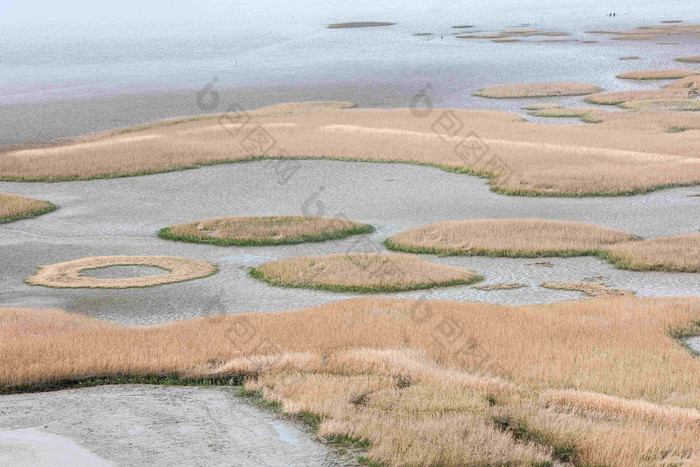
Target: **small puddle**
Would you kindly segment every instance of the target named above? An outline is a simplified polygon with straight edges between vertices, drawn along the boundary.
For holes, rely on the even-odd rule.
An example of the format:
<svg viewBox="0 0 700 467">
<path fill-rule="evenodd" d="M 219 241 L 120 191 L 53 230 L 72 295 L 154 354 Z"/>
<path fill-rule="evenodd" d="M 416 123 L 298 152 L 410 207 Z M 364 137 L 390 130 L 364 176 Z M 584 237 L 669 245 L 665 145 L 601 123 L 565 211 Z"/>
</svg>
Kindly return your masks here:
<svg viewBox="0 0 700 467">
<path fill-rule="evenodd" d="M 295 445 L 299 443 L 299 440 L 290 434 L 287 430 L 282 423 L 276 422 L 278 423 L 272 423 L 273 427 L 277 433 L 280 440 L 289 444 Z"/>
</svg>

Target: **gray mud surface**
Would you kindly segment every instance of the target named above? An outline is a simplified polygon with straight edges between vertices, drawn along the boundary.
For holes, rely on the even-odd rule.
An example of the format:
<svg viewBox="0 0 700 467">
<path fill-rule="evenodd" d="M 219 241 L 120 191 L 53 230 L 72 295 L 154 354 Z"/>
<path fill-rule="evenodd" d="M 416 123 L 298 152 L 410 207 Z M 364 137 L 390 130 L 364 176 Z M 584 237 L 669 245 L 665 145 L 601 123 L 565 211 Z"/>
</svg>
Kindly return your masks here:
<svg viewBox="0 0 700 467">
<path fill-rule="evenodd" d="M 96 465 L 217 466 L 319 466 L 342 465 L 326 445 L 316 442 L 306 428 L 298 424 L 280 419 L 273 414 L 250 404 L 233 393 L 233 388 L 178 387 L 135 385 L 86 388 L 46 393 L 0 396 L 0 465 L 15 466 L 54 465 L 59 466 Z"/>
</svg>

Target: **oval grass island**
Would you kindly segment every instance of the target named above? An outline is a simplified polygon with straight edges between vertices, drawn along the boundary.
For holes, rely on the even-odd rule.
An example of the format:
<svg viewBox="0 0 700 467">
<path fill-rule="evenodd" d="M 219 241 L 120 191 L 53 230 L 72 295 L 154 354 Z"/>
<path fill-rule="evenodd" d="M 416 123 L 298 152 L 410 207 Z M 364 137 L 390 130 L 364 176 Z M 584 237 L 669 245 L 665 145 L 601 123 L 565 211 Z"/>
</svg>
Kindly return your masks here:
<svg viewBox="0 0 700 467">
<path fill-rule="evenodd" d="M 56 210 L 58 206 L 46 201 L 37 200 L 18 195 L 0 193 L 0 224 L 12 222 L 19 220 L 36 217 Z"/>
<path fill-rule="evenodd" d="M 218 268 L 212 264 L 204 261 L 186 258 L 162 256 L 105 256 L 101 257 L 89 257 L 38 268 L 35 275 L 25 280 L 26 284 L 56 288 L 102 288 L 117 289 L 149 287 L 192 280 L 207 277 L 218 272 Z M 140 277 L 122 278 L 100 278 L 84 276 L 83 271 L 113 267 L 117 266 L 140 266 L 155 267 L 168 271 L 167 273 Z"/>
<path fill-rule="evenodd" d="M 646 240 L 636 235 L 595 225 L 572 221 L 555 221 L 543 219 L 471 219 L 460 221 L 443 221 L 407 230 L 388 238 L 384 243 L 388 249 L 407 253 L 426 254 L 523 258 L 552 257 L 596 256 L 611 262 L 616 268 L 637 271 L 700 272 L 700 232 Z"/>
<path fill-rule="evenodd" d="M 166 227 L 158 232 L 158 237 L 169 240 L 224 246 L 261 246 L 294 244 L 308 242 L 319 242 L 372 232 L 374 229 L 371 225 L 350 221 L 346 219 L 305 216 L 297 216 L 235 217 L 203 220 Z"/>
<path fill-rule="evenodd" d="M 476 273 L 458 268 L 431 262 L 412 255 L 400 254 L 351 253 L 314 256 L 299 256 L 264 264 L 250 271 L 252 276 L 275 286 L 316 289 L 337 292 L 374 293 L 393 292 L 471 284 L 484 279 Z"/>
</svg>

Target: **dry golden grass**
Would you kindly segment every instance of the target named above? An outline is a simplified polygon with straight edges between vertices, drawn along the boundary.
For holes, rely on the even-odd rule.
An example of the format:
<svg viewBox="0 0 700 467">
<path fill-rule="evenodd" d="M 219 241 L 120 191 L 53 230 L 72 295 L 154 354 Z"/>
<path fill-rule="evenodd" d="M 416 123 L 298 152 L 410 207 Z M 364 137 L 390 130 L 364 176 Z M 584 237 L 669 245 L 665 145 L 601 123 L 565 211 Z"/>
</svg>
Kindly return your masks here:
<svg viewBox="0 0 700 467">
<path fill-rule="evenodd" d="M 641 100 L 663 100 L 691 98 L 690 92 L 685 89 L 667 88 L 665 89 L 637 90 L 631 91 L 619 91 L 603 93 L 599 93 L 586 96 L 585 100 L 590 103 L 602 105 L 618 105 L 627 102 Z"/>
<path fill-rule="evenodd" d="M 517 38 L 499 38 L 497 39 L 493 39 L 492 42 L 497 43 L 507 43 L 518 42 L 522 42 L 522 40 Z"/>
<path fill-rule="evenodd" d="M 698 74 L 696 71 L 679 69 L 657 69 L 655 70 L 644 70 L 627 72 L 617 75 L 617 78 L 623 79 L 642 80 L 662 80 L 686 78 L 686 77 Z"/>
<path fill-rule="evenodd" d="M 698 122 L 697 115 L 644 112 L 612 112 L 598 125 L 547 125 L 523 121 L 513 114 L 491 111 L 452 111 L 434 110 L 426 114 L 404 109 L 334 109 L 332 105 L 312 103 L 272 107 L 249 113 L 250 120 L 232 115 L 202 118 L 181 122 L 173 121 L 82 139 L 68 145 L 47 148 L 10 151 L 0 154 L 0 179 L 46 181 L 125 176 L 179 170 L 211 164 L 269 158 L 324 158 L 381 162 L 402 162 L 437 166 L 449 170 L 490 177 L 493 190 L 515 195 L 582 196 L 633 194 L 666 187 L 700 183 L 699 131 L 673 135 L 665 133 L 664 120 L 693 117 Z M 285 176 L 296 162 L 288 161 L 270 166 L 270 177 Z M 447 122 L 457 119 L 464 130 L 455 136 L 447 135 Z M 258 141 L 266 141 L 266 134 L 275 139 L 270 143 L 251 143 L 250 132 L 254 130 Z M 688 94 L 688 90 L 661 90 L 674 96 Z"/>
<path fill-rule="evenodd" d="M 687 57 L 680 57 L 675 59 L 676 61 L 686 63 L 700 63 L 700 56 L 689 56 Z"/>
<path fill-rule="evenodd" d="M 700 233 L 682 235 L 645 240 L 638 242 L 627 242 L 605 247 L 606 257 L 618 267 L 626 269 L 642 271 L 657 270 L 675 272 L 700 272 Z"/>
<path fill-rule="evenodd" d="M 501 84 L 488 86 L 477 91 L 474 95 L 482 97 L 493 98 L 525 98 L 546 97 L 583 95 L 595 93 L 599 91 L 600 87 L 585 84 L 570 82 L 551 82 L 547 83 L 533 83 Z"/>
<path fill-rule="evenodd" d="M 555 118 L 578 118 L 583 121 L 589 123 L 600 123 L 602 120 L 602 111 L 594 108 L 568 108 L 556 106 L 552 107 L 546 107 L 528 110 L 528 114 L 532 116 Z"/>
<path fill-rule="evenodd" d="M 51 203 L 44 201 L 37 200 L 14 194 L 6 194 L 0 193 L 0 224 L 38 216 L 55 210 L 57 207 Z"/>
<path fill-rule="evenodd" d="M 667 23 L 666 24 L 651 26 L 645 26 L 630 30 L 608 30 L 588 31 L 589 33 L 600 34 L 607 34 L 614 35 L 613 40 L 654 40 L 662 37 L 666 38 L 674 36 L 686 36 L 690 38 L 696 39 L 700 37 L 700 24 L 685 24 L 681 25 L 677 24 Z"/>
<path fill-rule="evenodd" d="M 665 86 L 666 89 L 675 90 L 684 90 L 690 93 L 691 96 L 697 97 L 700 93 L 700 75 L 693 75 L 688 77 L 680 79 L 669 84 Z"/>
<path fill-rule="evenodd" d="M 371 292 L 389 292 L 474 283 L 482 279 L 479 275 L 469 271 L 428 261 L 412 255 L 395 254 L 351 253 L 316 256 L 306 256 L 294 257 L 265 264 L 251 271 L 252 275 L 271 284 L 280 286 L 323 289 L 332 291 Z"/>
<path fill-rule="evenodd" d="M 541 284 L 541 287 L 557 290 L 577 291 L 581 292 L 590 297 L 629 296 L 634 294 L 631 291 L 609 287 L 602 283 L 588 282 L 572 282 L 568 283 L 560 282 L 546 282 Z"/>
<path fill-rule="evenodd" d="M 571 221 L 554 221 L 542 219 L 473 219 L 460 221 L 443 221 L 425 226 L 413 228 L 390 237 L 386 242 L 388 248 L 406 252 L 443 254 L 524 257 L 557 256 L 573 256 L 594 254 L 607 245 L 628 241 L 638 238 L 631 234 L 590 224 Z"/>
<path fill-rule="evenodd" d="M 27 284 L 58 288 L 123 288 L 148 287 L 191 280 L 206 277 L 216 273 L 218 268 L 207 262 L 193 259 L 163 256 L 105 256 L 101 257 L 91 257 L 40 267 L 35 275 L 25 280 Z M 129 278 L 98 278 L 83 276 L 83 271 L 104 268 L 113 266 L 147 266 L 160 268 L 170 272 L 164 274 Z"/>
<path fill-rule="evenodd" d="M 160 230 L 158 236 L 165 239 L 190 242 L 211 244 L 223 246 L 272 245 L 292 244 L 306 242 L 315 242 L 346 237 L 352 235 L 371 232 L 373 228 L 369 225 L 355 222 L 340 218 L 331 218 L 304 216 L 270 216 L 266 217 L 236 217 L 202 220 L 194 222 L 180 224 Z"/>
<path fill-rule="evenodd" d="M 553 37 L 568 36 L 571 34 L 566 32 L 550 31 L 545 31 L 533 29 L 517 29 L 515 30 L 510 30 L 502 31 L 502 34 L 522 36 L 522 37 L 539 36 L 549 36 Z"/>
<path fill-rule="evenodd" d="M 625 102 L 619 105 L 620 107 L 631 110 L 640 111 L 676 112 L 691 111 L 700 111 L 700 100 L 690 99 L 668 99 L 664 100 L 645 100 Z"/>
<path fill-rule="evenodd" d="M 464 39 L 495 39 L 508 38 L 509 36 L 507 34 L 493 33 L 491 34 L 461 34 L 456 36 L 457 38 Z"/>
<path fill-rule="evenodd" d="M 289 413 L 310 412 L 320 417 L 320 435 L 369 441 L 369 458 L 392 465 L 520 465 L 543 461 L 569 461 L 579 465 L 655 465 L 675 463 L 690 465 L 700 463 L 700 361 L 672 337 L 700 334 L 700 301 L 696 298 L 657 298 L 613 297 L 545 305 L 517 307 L 476 303 L 418 302 L 411 300 L 354 299 L 287 313 L 227 315 L 150 327 L 126 327 L 60 311 L 0 309 L 0 387 L 3 391 L 99 378 L 162 376 L 174 378 L 226 378 L 248 376 L 247 389 L 259 391 L 266 400 L 280 402 Z"/>
<path fill-rule="evenodd" d="M 331 24 L 327 26 L 330 29 L 359 28 L 372 27 L 391 26 L 397 23 L 385 22 L 349 22 L 347 23 L 339 23 Z"/>
</svg>

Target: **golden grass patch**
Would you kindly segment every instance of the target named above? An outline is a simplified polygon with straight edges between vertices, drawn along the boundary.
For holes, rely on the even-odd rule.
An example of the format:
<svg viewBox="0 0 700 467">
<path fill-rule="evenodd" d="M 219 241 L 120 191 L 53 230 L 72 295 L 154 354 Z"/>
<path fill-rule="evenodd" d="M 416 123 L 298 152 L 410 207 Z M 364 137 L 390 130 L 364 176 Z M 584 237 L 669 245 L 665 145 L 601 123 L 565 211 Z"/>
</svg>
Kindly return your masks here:
<svg viewBox="0 0 700 467">
<path fill-rule="evenodd" d="M 489 86 L 481 89 L 473 94 L 477 96 L 491 98 L 523 98 L 546 97 L 581 95 L 591 94 L 599 91 L 600 87 L 585 84 L 570 82 L 551 82 L 549 83 L 529 83 L 507 84 L 501 84 Z"/>
<path fill-rule="evenodd" d="M 325 241 L 373 231 L 373 227 L 369 225 L 350 221 L 346 219 L 303 216 L 234 217 L 202 220 L 194 222 L 180 224 L 162 229 L 157 233 L 160 238 L 171 240 L 210 244 L 222 246 L 275 245 Z"/>
<path fill-rule="evenodd" d="M 640 271 L 656 270 L 674 272 L 700 272 L 700 233 L 689 234 L 652 239 L 636 242 L 627 242 L 604 247 L 605 257 L 621 268 Z"/>
<path fill-rule="evenodd" d="M 629 30 L 607 30 L 587 31 L 588 33 L 613 35 L 612 40 L 654 40 L 662 37 L 667 38 L 675 36 L 685 36 L 695 39 L 700 38 L 700 24 L 680 24 L 666 23 L 660 25 L 644 26 Z"/>
<path fill-rule="evenodd" d="M 645 100 L 625 102 L 618 105 L 622 108 L 638 111 L 678 112 L 691 111 L 700 111 L 700 100 L 690 99 L 663 99 L 661 100 Z"/>
<path fill-rule="evenodd" d="M 265 159 L 279 159 L 266 165 L 270 177 L 290 177 L 299 166 L 294 158 L 382 162 L 399 162 L 435 166 L 448 170 L 491 178 L 492 189 L 511 195 L 572 196 L 629 195 L 666 187 L 696 184 L 700 182 L 699 133 L 690 131 L 678 136 L 665 133 L 667 126 L 694 127 L 690 117 L 697 119 L 697 115 L 645 112 L 610 112 L 599 125 L 547 125 L 523 121 L 517 115 L 493 111 L 431 110 L 426 113 L 408 109 L 339 109 L 327 104 L 305 104 L 276 106 L 251 112 L 203 117 L 179 122 L 174 120 L 81 139 L 70 144 L 38 149 L 14 150 L 0 153 L 0 180 L 53 181 L 129 176 L 194 168 L 206 165 Z M 441 129 L 447 119 L 458 121 L 463 131 L 454 136 Z M 666 96 L 689 95 L 689 89 L 663 89 Z M 678 123 L 662 123 L 678 119 Z"/>
<path fill-rule="evenodd" d="M 518 42 L 522 42 L 522 40 L 517 38 L 499 38 L 497 39 L 493 39 L 492 42 L 497 43 L 507 43 Z"/>
<path fill-rule="evenodd" d="M 386 242 L 387 247 L 394 250 L 416 253 L 428 253 L 444 255 L 474 255 L 520 257 L 564 256 L 576 256 L 594 254 L 606 245 L 628 241 L 639 238 L 631 234 L 586 223 L 570 221 L 554 221 L 542 219 L 473 219 L 460 221 L 444 221 L 407 230 L 390 237 Z"/>
<path fill-rule="evenodd" d="M 694 75 L 684 78 L 680 79 L 669 84 L 665 86 L 666 89 L 675 90 L 684 90 L 690 93 L 691 96 L 697 97 L 700 93 L 700 75 Z"/>
<path fill-rule="evenodd" d="M 64 386 L 71 382 L 109 378 L 246 379 L 246 388 L 294 413 L 312 413 L 319 419 L 319 435 L 368 443 L 368 458 L 391 465 L 455 465 L 524 464 L 563 461 L 581 465 L 654 465 L 681 462 L 691 465 L 700 461 L 700 360 L 673 338 L 700 334 L 700 301 L 696 298 L 609 298 L 520 307 L 486 304 L 361 298 L 292 312 L 225 315 L 156 326 L 130 327 L 103 322 L 77 314 L 48 310 L 0 309 L 0 389 L 4 392 Z"/>
<path fill-rule="evenodd" d="M 398 254 L 350 253 L 315 256 L 299 256 L 264 264 L 252 270 L 250 274 L 273 285 L 290 287 L 313 288 L 340 292 L 344 291 L 366 293 L 390 292 L 468 284 L 482 280 L 481 276 L 469 271 L 428 261 L 412 255 Z"/>
<path fill-rule="evenodd" d="M 686 57 L 680 57 L 675 59 L 676 61 L 686 63 L 700 63 L 700 56 L 688 56 Z"/>
<path fill-rule="evenodd" d="M 7 223 L 23 219 L 35 217 L 54 211 L 58 207 L 53 204 L 45 201 L 37 200 L 26 197 L 20 195 L 0 193 L 0 224 Z"/>
<path fill-rule="evenodd" d="M 603 93 L 598 93 L 586 96 L 585 100 L 590 103 L 602 105 L 618 105 L 627 102 L 641 100 L 665 100 L 691 98 L 690 92 L 686 89 L 668 88 L 664 89 L 637 90 L 631 91 L 618 91 Z"/>
<path fill-rule="evenodd" d="M 603 120 L 601 119 L 602 111 L 594 108 L 567 108 L 558 106 L 554 107 L 551 106 L 528 110 L 528 115 L 540 117 L 559 118 L 578 118 L 582 121 L 589 123 L 599 123 Z"/>
<path fill-rule="evenodd" d="M 630 296 L 634 294 L 631 291 L 609 287 L 603 283 L 589 282 L 546 282 L 541 284 L 541 287 L 556 290 L 576 291 L 581 292 L 590 297 Z"/>
<path fill-rule="evenodd" d="M 686 77 L 698 74 L 696 71 L 679 69 L 656 69 L 654 70 L 646 70 L 632 71 L 619 74 L 615 77 L 622 79 L 643 80 L 662 80 L 686 78 Z"/>
<path fill-rule="evenodd" d="M 491 34 L 460 34 L 455 37 L 463 39 L 495 39 L 508 38 L 509 36 L 507 34 L 493 33 Z"/>
<path fill-rule="evenodd" d="M 209 276 L 217 272 L 217 267 L 207 262 L 193 259 L 163 256 L 105 256 L 101 257 L 91 257 L 40 267 L 35 275 L 25 280 L 27 284 L 57 288 L 124 288 L 147 287 L 192 280 Z M 170 272 L 164 274 L 130 278 L 95 278 L 82 275 L 83 271 L 105 268 L 114 266 L 147 266 L 160 268 Z"/>
</svg>

